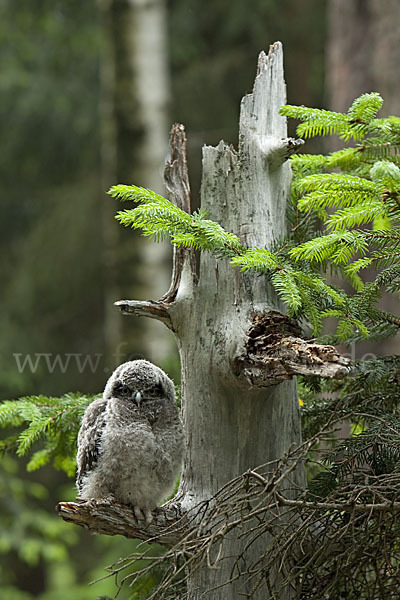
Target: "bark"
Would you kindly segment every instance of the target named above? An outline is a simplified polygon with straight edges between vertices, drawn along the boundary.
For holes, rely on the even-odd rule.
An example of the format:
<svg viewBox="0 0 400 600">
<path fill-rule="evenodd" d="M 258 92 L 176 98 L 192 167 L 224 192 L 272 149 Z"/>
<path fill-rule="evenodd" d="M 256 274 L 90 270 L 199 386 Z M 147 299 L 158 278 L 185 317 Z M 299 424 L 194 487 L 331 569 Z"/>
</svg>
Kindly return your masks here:
<svg viewBox="0 0 400 600">
<path fill-rule="evenodd" d="M 172 544 L 186 534 L 185 516 L 196 514 L 196 506 L 205 506 L 227 482 L 258 466 L 279 459 L 301 443 L 300 418 L 295 379 L 296 372 L 340 377 L 347 372 L 346 363 L 331 347 L 323 347 L 301 340 L 297 324 L 283 314 L 284 309 L 272 288 L 263 277 L 233 269 L 228 262 L 206 253 L 201 254 L 198 274 L 195 268 L 192 251 L 177 251 L 175 255 L 171 287 L 159 302 L 120 301 L 116 303 L 123 312 L 159 319 L 175 333 L 181 357 L 183 418 L 186 438 L 186 453 L 180 487 L 176 498 L 153 513 L 153 523 L 147 532 L 134 523 L 132 512 L 129 508 L 103 502 L 59 503 L 58 510 L 62 517 L 100 532 L 110 534 L 118 533 Z M 297 143 L 287 138 L 286 121 L 277 111 L 286 101 L 281 44 L 276 42 L 270 49 L 269 55 L 260 54 L 253 93 L 242 99 L 238 150 L 221 142 L 218 147 L 204 147 L 201 208 L 226 229 L 237 234 L 244 245 L 270 247 L 287 233 L 285 215 L 291 180 L 290 166 L 286 159 Z M 225 536 L 217 564 L 213 567 L 205 563 L 188 573 L 188 597 L 192 600 L 207 598 L 218 600 L 246 597 L 263 600 L 271 597 L 263 583 L 255 592 L 245 570 L 263 554 L 268 541 L 266 534 L 260 536 L 248 549 L 235 528 Z M 172 154 L 166 169 L 167 186 L 181 208 L 190 211 L 189 184 L 184 150 L 185 140 L 182 125 L 172 128 Z M 303 467 L 292 464 L 291 485 L 303 489 L 305 482 Z M 242 570 L 244 574 L 223 587 L 229 579 L 233 566 Z M 180 519 L 175 532 L 171 534 L 176 518 Z M 237 519 L 239 515 L 227 515 L 227 519 Z M 289 591 L 279 598 L 291 598 Z M 285 496 L 290 499 L 293 494 L 286 490 Z"/>
<path fill-rule="evenodd" d="M 302 331 L 295 320 L 273 310 L 263 314 L 253 314 L 251 328 L 247 333 L 247 339 L 244 354 L 235 358 L 235 371 L 239 377 L 244 377 L 250 385 L 267 386 L 275 385 L 296 375 L 309 376 L 313 375 L 328 378 L 341 378 L 348 374 L 349 359 L 342 357 L 333 346 L 320 345 L 304 340 L 300 336 Z"/>
</svg>

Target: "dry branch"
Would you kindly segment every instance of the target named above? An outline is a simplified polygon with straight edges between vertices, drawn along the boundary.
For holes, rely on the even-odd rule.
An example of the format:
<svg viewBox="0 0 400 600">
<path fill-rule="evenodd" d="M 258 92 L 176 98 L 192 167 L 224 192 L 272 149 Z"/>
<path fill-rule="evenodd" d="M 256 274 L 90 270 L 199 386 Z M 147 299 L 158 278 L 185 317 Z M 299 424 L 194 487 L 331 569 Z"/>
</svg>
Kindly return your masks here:
<svg viewBox="0 0 400 600">
<path fill-rule="evenodd" d="M 159 320 L 165 324 L 168 328 L 172 329 L 172 324 L 170 316 L 168 312 L 168 305 L 162 301 L 145 301 L 121 300 L 114 303 L 114 305 L 118 307 L 123 314 L 138 316 L 143 316 Z"/>
<path fill-rule="evenodd" d="M 161 507 L 156 508 L 152 513 L 153 519 L 152 523 L 146 524 L 138 521 L 130 507 L 107 499 L 98 499 L 82 500 L 78 499 L 73 502 L 61 502 L 57 505 L 56 509 L 60 517 L 67 521 L 83 527 L 90 532 L 112 536 L 121 535 L 127 538 L 139 539 L 153 543 L 160 543 L 166 546 L 170 546 L 176 543 L 185 533 L 185 527 L 182 508 L 180 503 L 171 501 Z"/>
<path fill-rule="evenodd" d="M 387 568 L 378 596 L 374 586 L 366 589 L 365 599 L 397 598 L 398 567 L 399 553 L 397 541 L 399 530 L 398 521 L 400 485 L 398 474 L 393 474 L 388 485 L 388 476 L 371 476 L 361 481 L 350 476 L 347 487 L 334 490 L 326 497 L 311 501 L 305 492 L 297 488 L 293 477 L 296 467 L 313 448 L 318 449 L 319 435 L 310 440 L 281 459 L 247 471 L 221 488 L 212 499 L 193 511 L 193 519 L 186 516 L 177 536 L 167 529 L 178 527 L 182 521 L 171 518 L 164 537 L 157 532 L 158 515 L 167 507 L 162 507 L 154 513 L 155 520 L 147 529 L 139 529 L 131 522 L 134 517 L 127 507 L 115 504 L 113 516 L 129 523 L 131 535 L 148 540 L 147 535 L 153 535 L 152 541 L 161 541 L 170 547 L 164 556 L 151 559 L 144 554 L 128 557 L 123 565 L 117 563 L 110 571 L 110 575 L 121 576 L 125 568 L 135 566 L 134 572 L 128 572 L 121 581 L 136 582 L 143 576 L 148 576 L 153 568 L 162 568 L 165 574 L 159 585 L 153 589 L 150 598 L 154 600 L 177 595 L 186 569 L 196 570 L 206 563 L 212 569 L 223 567 L 223 546 L 235 531 L 247 549 L 256 543 L 259 536 L 268 532 L 273 534 L 255 562 L 243 563 L 244 555 L 238 552 L 230 577 L 207 591 L 210 596 L 219 588 L 239 580 L 247 574 L 254 590 L 266 579 L 272 597 L 285 597 L 284 590 L 296 583 L 295 600 L 306 597 L 315 600 L 331 597 L 338 585 L 352 581 L 356 590 L 363 586 L 365 575 L 379 578 Z M 81 504 L 61 503 L 59 510 L 81 511 L 110 513 L 111 507 L 103 502 Z M 354 546 L 355 533 L 360 543 Z"/>
<path fill-rule="evenodd" d="M 121 300 L 114 303 L 124 315 L 143 316 L 159 320 L 165 324 L 169 329 L 174 330 L 168 309 L 170 304 L 174 302 L 180 283 L 185 262 L 188 261 L 193 282 L 197 279 L 195 255 L 192 249 L 174 247 L 172 275 L 169 290 L 157 301 L 147 301 Z M 190 189 L 186 153 L 186 138 L 184 126 L 180 124 L 174 124 L 171 129 L 170 140 L 170 157 L 166 162 L 164 174 L 164 182 L 173 202 L 182 210 L 191 213 Z"/>
<path fill-rule="evenodd" d="M 174 124 L 171 129 L 170 138 L 170 156 L 166 163 L 164 173 L 164 182 L 172 200 L 178 208 L 190 214 L 191 209 L 190 185 L 188 172 L 186 152 L 186 140 L 185 129 L 182 124 Z M 180 283 L 185 260 L 189 262 L 191 274 L 194 281 L 197 280 L 195 255 L 193 249 L 173 247 L 173 267 L 170 288 L 161 299 L 166 303 L 174 302 Z"/>
</svg>

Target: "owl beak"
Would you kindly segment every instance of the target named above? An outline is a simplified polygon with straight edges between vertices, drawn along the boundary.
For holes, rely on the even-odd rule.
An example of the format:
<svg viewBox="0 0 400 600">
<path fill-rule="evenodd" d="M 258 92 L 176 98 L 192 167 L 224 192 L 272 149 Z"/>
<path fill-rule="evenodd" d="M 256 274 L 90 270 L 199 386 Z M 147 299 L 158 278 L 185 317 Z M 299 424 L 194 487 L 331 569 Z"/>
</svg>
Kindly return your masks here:
<svg viewBox="0 0 400 600">
<path fill-rule="evenodd" d="M 138 407 L 140 408 L 141 398 L 142 400 L 142 394 L 139 392 L 138 391 L 135 395 L 135 402 L 136 402 Z"/>
</svg>

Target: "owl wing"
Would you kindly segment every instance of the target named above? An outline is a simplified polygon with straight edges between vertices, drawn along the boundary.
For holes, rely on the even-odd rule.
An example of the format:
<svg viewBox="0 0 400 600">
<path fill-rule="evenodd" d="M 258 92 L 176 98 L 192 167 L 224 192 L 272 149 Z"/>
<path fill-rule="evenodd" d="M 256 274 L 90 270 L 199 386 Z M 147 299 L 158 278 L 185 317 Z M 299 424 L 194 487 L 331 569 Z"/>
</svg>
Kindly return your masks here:
<svg viewBox="0 0 400 600">
<path fill-rule="evenodd" d="M 84 476 L 96 466 L 100 450 L 100 444 L 105 422 L 107 400 L 103 398 L 99 398 L 91 403 L 86 409 L 78 435 L 77 470 L 76 485 L 80 491 Z"/>
</svg>

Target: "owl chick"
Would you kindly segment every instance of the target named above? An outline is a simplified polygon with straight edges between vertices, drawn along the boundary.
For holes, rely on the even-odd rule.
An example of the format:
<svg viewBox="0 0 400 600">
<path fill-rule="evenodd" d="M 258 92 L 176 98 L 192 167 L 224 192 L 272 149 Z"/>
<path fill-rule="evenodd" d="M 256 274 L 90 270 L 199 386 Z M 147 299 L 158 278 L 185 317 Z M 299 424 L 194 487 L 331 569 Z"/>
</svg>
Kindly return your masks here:
<svg viewBox="0 0 400 600">
<path fill-rule="evenodd" d="M 178 410 L 174 404 L 175 396 L 173 383 L 161 369 L 146 360 L 137 360 L 124 363 L 113 372 L 106 385 L 103 397 L 92 402 L 86 409 L 78 436 L 77 467 L 77 478 L 76 482 L 80 498 L 100 498 L 111 497 L 122 503 L 131 505 L 137 518 L 152 522 L 151 512 L 172 490 L 181 465 L 183 450 L 183 432 Z"/>
</svg>

